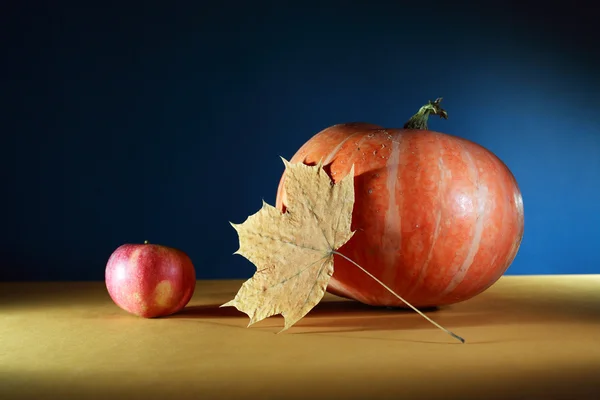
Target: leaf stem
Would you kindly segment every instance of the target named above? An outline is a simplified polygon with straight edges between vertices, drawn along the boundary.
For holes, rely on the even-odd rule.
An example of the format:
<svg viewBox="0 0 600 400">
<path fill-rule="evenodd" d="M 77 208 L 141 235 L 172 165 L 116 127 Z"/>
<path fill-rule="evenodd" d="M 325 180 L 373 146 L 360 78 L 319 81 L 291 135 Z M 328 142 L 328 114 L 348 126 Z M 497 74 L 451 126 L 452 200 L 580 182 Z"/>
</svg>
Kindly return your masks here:
<svg viewBox="0 0 600 400">
<path fill-rule="evenodd" d="M 459 336 L 445 328 L 440 325 L 428 317 L 420 311 L 415 307 L 405 300 L 377 278 L 357 263 L 348 257 L 341 253 L 337 251 L 333 251 L 332 253 L 342 257 L 353 264 L 373 279 L 400 300 L 428 321 L 441 330 L 463 343 L 465 343 L 465 339 Z"/>
</svg>

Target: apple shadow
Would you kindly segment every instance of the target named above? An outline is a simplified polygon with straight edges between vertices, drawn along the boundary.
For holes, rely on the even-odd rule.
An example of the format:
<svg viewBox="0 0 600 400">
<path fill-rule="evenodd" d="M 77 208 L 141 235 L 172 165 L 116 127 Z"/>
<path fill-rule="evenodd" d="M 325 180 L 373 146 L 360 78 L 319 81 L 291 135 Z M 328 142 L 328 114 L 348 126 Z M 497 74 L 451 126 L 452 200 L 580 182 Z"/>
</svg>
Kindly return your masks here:
<svg viewBox="0 0 600 400">
<path fill-rule="evenodd" d="M 207 305 L 190 305 L 176 313 L 162 318 L 169 318 L 202 319 L 229 318 L 239 318 L 245 315 L 239 311 L 234 307 L 220 307 L 222 304 L 211 304 Z"/>
</svg>

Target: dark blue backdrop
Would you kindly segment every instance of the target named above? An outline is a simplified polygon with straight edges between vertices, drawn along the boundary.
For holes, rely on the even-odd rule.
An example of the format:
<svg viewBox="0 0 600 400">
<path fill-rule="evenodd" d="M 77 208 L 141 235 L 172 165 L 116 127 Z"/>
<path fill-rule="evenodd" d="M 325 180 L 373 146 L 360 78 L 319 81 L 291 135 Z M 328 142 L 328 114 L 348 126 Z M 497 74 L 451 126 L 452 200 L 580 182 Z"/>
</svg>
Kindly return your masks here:
<svg viewBox="0 0 600 400">
<path fill-rule="evenodd" d="M 317 131 L 336 123 L 360 120 L 397 128 L 427 100 L 443 95 L 449 121 L 432 120 L 430 128 L 472 139 L 494 151 L 513 171 L 523 191 L 526 218 L 525 238 L 509 274 L 600 273 L 600 132 L 598 105 L 600 78 L 592 13 L 569 2 L 569 9 L 547 5 L 541 8 L 484 2 L 480 8 L 462 8 L 451 2 L 424 1 L 421 5 L 384 5 L 391 2 L 273 2 L 232 3 L 172 2 L 168 5 L 126 2 L 113 6 L 71 6 L 38 2 L 13 2 L 21 5 L 2 6 L 2 141 L 3 197 L 0 279 L 103 279 L 105 262 L 112 251 L 122 243 L 149 241 L 182 248 L 193 258 L 199 278 L 246 278 L 255 270 L 244 258 L 231 255 L 237 248 L 237 236 L 227 221 L 240 222 L 259 208 L 263 198 L 272 204 L 283 165 L 278 156 L 289 157 Z"/>
</svg>

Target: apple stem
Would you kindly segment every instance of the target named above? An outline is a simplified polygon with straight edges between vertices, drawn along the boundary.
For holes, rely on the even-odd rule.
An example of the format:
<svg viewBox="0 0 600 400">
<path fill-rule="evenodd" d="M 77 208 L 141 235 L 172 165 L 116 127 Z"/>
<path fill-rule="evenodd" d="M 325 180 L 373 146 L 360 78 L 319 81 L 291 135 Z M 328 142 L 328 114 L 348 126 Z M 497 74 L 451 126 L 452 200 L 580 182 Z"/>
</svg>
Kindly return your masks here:
<svg viewBox="0 0 600 400">
<path fill-rule="evenodd" d="M 417 113 L 412 116 L 404 125 L 404 129 L 409 129 L 428 130 L 428 119 L 430 115 L 437 115 L 441 118 L 448 119 L 448 114 L 440 105 L 442 99 L 441 97 L 432 102 L 431 99 L 428 103 L 420 108 Z"/>
<path fill-rule="evenodd" d="M 357 263 L 343 254 L 337 251 L 333 251 L 333 253 L 342 257 L 353 264 L 369 276 L 386 289 L 392 294 L 416 312 L 428 321 L 441 330 L 463 343 L 465 343 L 465 339 L 459 336 L 445 328 L 440 325 L 428 317 L 407 301 L 405 300 L 377 278 Z"/>
</svg>

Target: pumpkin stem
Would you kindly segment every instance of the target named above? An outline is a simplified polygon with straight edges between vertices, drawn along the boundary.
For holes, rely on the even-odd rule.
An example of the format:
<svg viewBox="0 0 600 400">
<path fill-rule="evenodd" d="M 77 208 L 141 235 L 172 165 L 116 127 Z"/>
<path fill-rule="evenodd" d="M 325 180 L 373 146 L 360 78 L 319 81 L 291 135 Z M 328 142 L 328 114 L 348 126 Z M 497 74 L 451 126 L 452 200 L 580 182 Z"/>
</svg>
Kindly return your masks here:
<svg viewBox="0 0 600 400">
<path fill-rule="evenodd" d="M 430 115 L 437 115 L 441 118 L 448 119 L 448 114 L 440 105 L 442 99 L 441 97 L 433 101 L 429 100 L 428 104 L 425 105 L 420 108 L 417 113 L 412 116 L 404 125 L 404 129 L 412 129 L 427 130 L 428 128 L 427 123 Z"/>
</svg>

